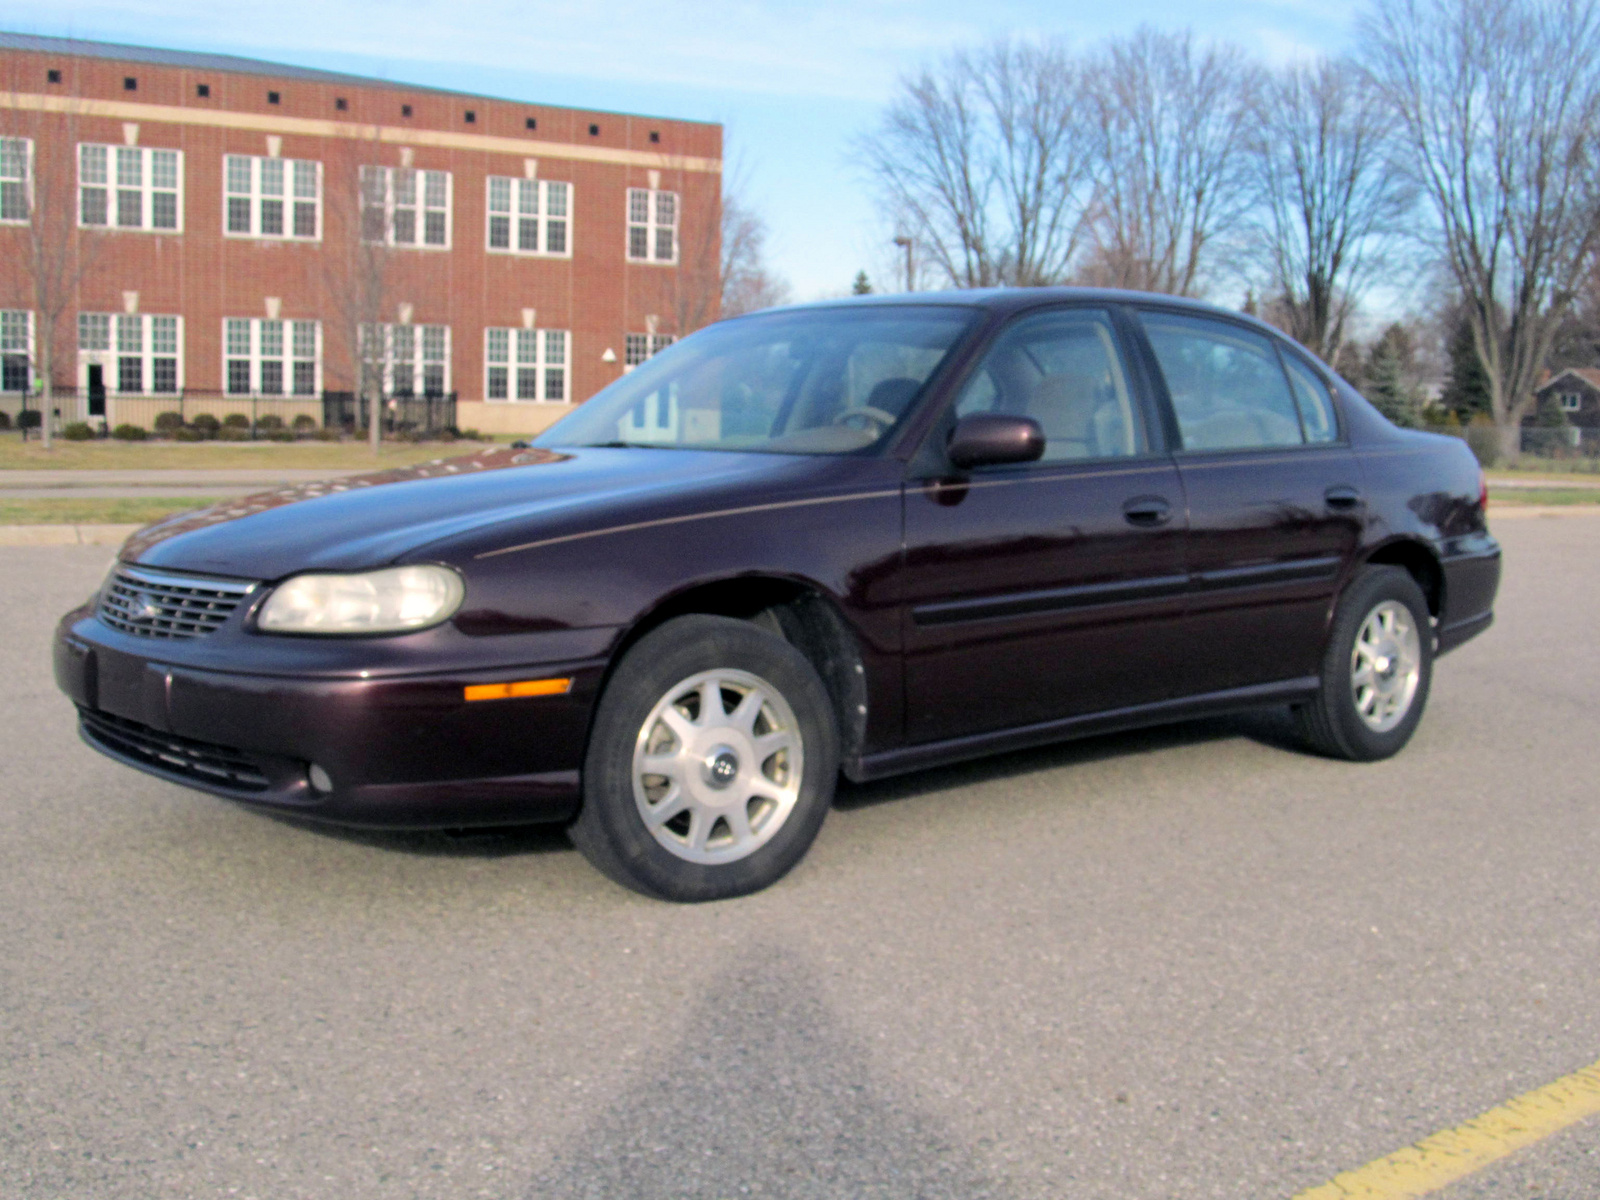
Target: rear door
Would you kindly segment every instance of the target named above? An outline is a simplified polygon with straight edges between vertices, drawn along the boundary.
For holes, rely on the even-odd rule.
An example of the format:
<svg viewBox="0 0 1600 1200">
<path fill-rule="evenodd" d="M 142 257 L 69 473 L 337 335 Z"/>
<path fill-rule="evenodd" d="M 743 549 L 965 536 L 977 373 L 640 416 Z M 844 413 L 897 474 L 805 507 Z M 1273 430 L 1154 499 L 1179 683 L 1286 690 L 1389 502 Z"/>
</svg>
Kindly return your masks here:
<svg viewBox="0 0 1600 1200">
<path fill-rule="evenodd" d="M 1018 316 L 998 335 L 932 437 L 932 457 L 916 459 L 906 493 L 905 634 L 907 741 L 914 744 L 1161 700 L 1173 694 L 1184 586 L 1184 503 L 1177 469 L 1164 451 L 1115 315 L 1106 308 L 1069 307 Z M 1048 439 L 1043 460 L 955 473 L 940 450 L 956 418 L 979 412 L 1023 414 L 1039 421 Z"/>
<path fill-rule="evenodd" d="M 1199 694 L 1306 676 L 1318 671 L 1336 588 L 1360 541 L 1365 512 L 1357 461 L 1341 436 L 1326 387 L 1307 364 L 1265 335 L 1241 323 L 1203 315 L 1148 309 L 1139 318 L 1169 399 L 1177 446 L 1176 457 L 1189 507 L 1188 567 L 1191 577 L 1186 693 Z"/>
</svg>

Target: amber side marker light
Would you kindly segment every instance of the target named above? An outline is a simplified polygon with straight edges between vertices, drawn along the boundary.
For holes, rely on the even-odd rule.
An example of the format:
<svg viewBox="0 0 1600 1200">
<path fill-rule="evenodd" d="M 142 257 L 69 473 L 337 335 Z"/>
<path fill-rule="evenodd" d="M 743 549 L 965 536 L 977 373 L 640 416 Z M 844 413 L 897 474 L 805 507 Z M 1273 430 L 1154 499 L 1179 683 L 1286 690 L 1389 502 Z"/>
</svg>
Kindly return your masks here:
<svg viewBox="0 0 1600 1200">
<path fill-rule="evenodd" d="M 568 694 L 571 689 L 574 680 L 569 677 L 466 686 L 463 691 L 466 702 L 524 697 Z"/>
</svg>

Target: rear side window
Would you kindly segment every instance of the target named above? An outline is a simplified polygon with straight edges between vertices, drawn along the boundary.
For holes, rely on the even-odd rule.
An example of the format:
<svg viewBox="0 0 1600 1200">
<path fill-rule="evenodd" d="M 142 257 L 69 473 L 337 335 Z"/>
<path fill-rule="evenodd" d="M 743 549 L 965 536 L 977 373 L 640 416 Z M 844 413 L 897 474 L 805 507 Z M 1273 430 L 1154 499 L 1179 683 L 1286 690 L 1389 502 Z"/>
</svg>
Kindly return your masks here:
<svg viewBox="0 0 1600 1200">
<path fill-rule="evenodd" d="M 1130 456 L 1145 453 L 1145 442 L 1109 315 L 1102 310 L 1063 309 L 1026 316 L 1004 330 L 960 395 L 955 409 L 958 418 L 982 412 L 1029 416 L 1038 422 L 1047 438 L 1043 462 Z"/>
<path fill-rule="evenodd" d="M 1283 353 L 1283 358 L 1299 409 L 1306 440 L 1310 443 L 1335 442 L 1338 438 L 1338 427 L 1327 387 L 1308 367 L 1291 354 Z"/>
<path fill-rule="evenodd" d="M 1198 451 L 1303 446 L 1305 438 L 1298 409 L 1275 348 L 1269 338 L 1226 322 L 1169 313 L 1143 313 L 1141 319 L 1166 382 L 1185 449 Z"/>
</svg>

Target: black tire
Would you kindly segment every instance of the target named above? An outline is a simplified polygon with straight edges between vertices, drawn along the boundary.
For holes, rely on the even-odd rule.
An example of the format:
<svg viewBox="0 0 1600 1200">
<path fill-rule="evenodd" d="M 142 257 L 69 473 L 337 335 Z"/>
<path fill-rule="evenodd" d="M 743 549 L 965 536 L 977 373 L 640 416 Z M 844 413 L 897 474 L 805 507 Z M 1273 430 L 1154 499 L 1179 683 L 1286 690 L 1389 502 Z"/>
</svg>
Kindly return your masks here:
<svg viewBox="0 0 1600 1200">
<path fill-rule="evenodd" d="M 1421 720 L 1431 684 L 1434 638 L 1427 602 L 1415 580 L 1403 569 L 1389 566 L 1365 567 L 1353 580 L 1338 603 L 1322 665 L 1318 697 L 1294 710 L 1300 736 L 1318 753 L 1351 761 L 1375 761 L 1390 757 L 1406 745 Z M 1409 612 L 1417 637 L 1417 681 L 1406 708 L 1392 728 L 1377 730 L 1358 711 L 1353 675 L 1357 639 L 1369 617 L 1385 604 L 1399 604 Z"/>
<path fill-rule="evenodd" d="M 838 769 L 838 728 L 827 690 L 808 660 L 792 644 L 748 622 L 708 615 L 690 615 L 670 620 L 635 643 L 618 665 L 600 698 L 585 759 L 582 808 L 569 830 L 572 841 L 594 866 L 618 883 L 658 899 L 693 902 L 733 897 L 761 890 L 784 876 L 803 856 L 815 838 L 831 805 Z M 736 860 L 716 863 L 689 861 L 667 846 L 665 835 L 650 831 L 635 792 L 634 758 L 645 724 L 678 686 L 702 673 L 730 671 L 752 677 L 775 693 L 794 719 L 799 740 L 798 796 L 763 843 Z M 718 787 L 708 773 L 701 787 Z"/>
</svg>

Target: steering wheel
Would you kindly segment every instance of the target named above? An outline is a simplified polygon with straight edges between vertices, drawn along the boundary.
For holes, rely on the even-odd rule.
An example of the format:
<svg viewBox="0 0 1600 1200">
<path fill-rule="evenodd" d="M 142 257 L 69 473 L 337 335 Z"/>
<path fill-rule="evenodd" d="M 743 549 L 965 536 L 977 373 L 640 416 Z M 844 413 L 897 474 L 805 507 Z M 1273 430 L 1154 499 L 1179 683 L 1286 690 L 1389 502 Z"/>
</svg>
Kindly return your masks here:
<svg viewBox="0 0 1600 1200">
<path fill-rule="evenodd" d="M 843 425 L 856 418 L 863 418 L 880 426 L 879 432 L 888 429 L 898 420 L 897 416 L 884 410 L 867 405 L 845 409 L 831 420 L 832 425 Z"/>
</svg>

